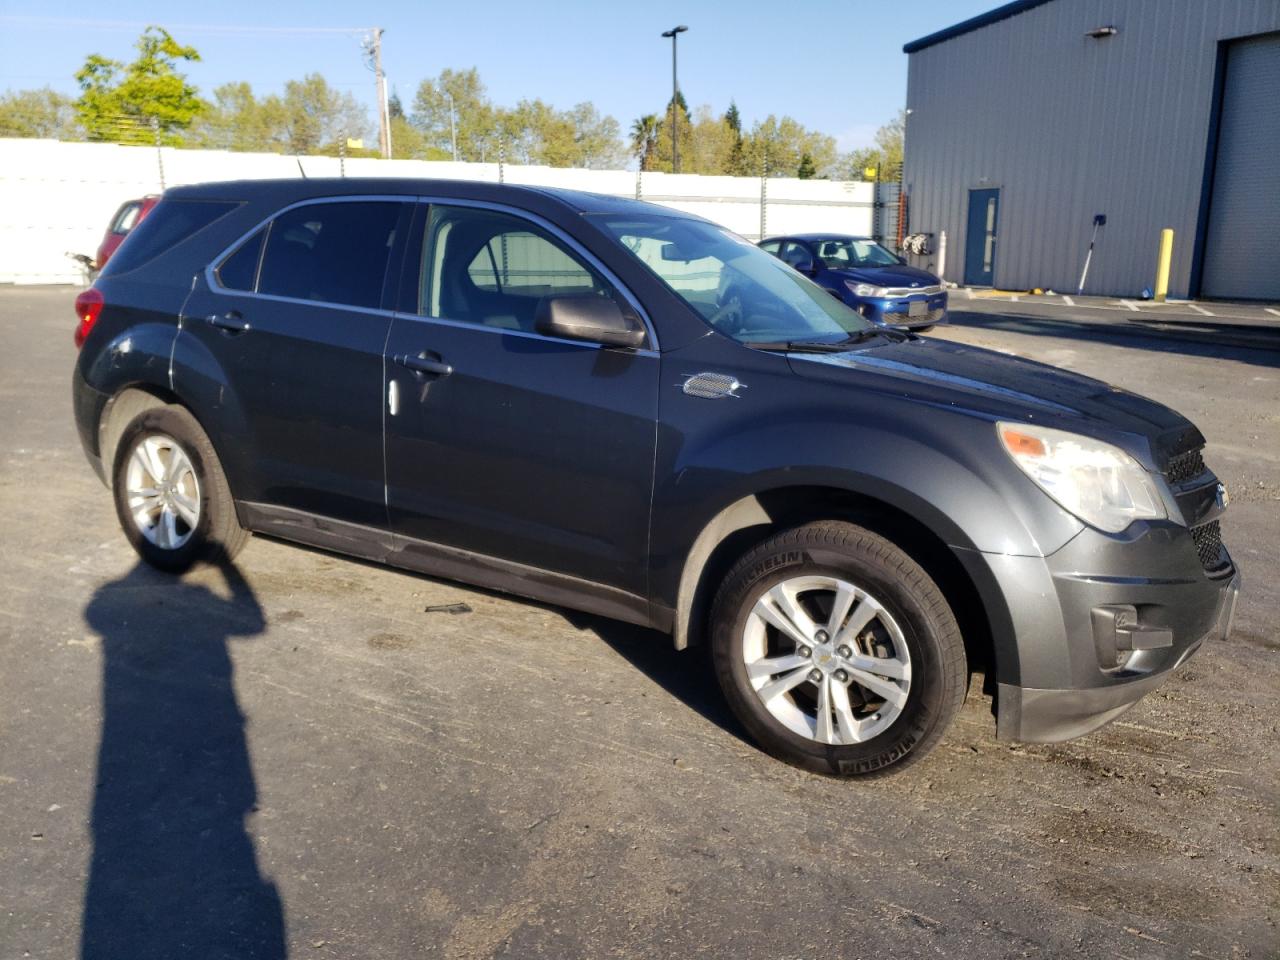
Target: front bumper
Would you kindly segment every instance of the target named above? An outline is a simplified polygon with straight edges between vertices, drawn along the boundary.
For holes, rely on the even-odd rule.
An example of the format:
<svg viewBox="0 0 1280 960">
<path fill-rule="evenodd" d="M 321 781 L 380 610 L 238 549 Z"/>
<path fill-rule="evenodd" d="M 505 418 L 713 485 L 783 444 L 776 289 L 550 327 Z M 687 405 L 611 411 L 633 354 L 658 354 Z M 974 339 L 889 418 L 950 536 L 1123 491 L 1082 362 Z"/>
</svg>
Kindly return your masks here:
<svg viewBox="0 0 1280 960">
<path fill-rule="evenodd" d="M 888 298 L 870 298 L 850 297 L 849 303 L 865 317 L 875 323 L 907 328 L 936 325 L 947 321 L 948 294 L 943 292 L 938 294 Z"/>
<path fill-rule="evenodd" d="M 1049 743 L 1081 736 L 1108 723 L 1154 689 L 1207 640 L 1220 639 L 1229 633 L 1241 579 L 1224 550 L 1223 566 L 1205 569 L 1190 531 L 1180 524 L 1165 521 L 1135 524 L 1122 535 L 1109 535 L 1087 528 L 1049 557 L 1029 557 L 956 550 L 956 555 L 969 572 L 988 612 L 995 657 L 997 732 L 999 738 Z"/>
<path fill-rule="evenodd" d="M 997 733 L 999 739 L 1033 742 L 1057 742 L 1076 738 L 1097 730 L 1133 707 L 1141 698 L 1161 685 L 1172 672 L 1199 650 L 1204 640 L 1224 640 L 1230 631 L 1240 588 L 1240 575 L 1236 574 L 1221 595 L 1214 615 L 1216 623 L 1210 633 L 1182 649 L 1172 664 L 1160 670 L 1107 686 L 1079 689 L 1035 688 L 999 683 Z"/>
</svg>

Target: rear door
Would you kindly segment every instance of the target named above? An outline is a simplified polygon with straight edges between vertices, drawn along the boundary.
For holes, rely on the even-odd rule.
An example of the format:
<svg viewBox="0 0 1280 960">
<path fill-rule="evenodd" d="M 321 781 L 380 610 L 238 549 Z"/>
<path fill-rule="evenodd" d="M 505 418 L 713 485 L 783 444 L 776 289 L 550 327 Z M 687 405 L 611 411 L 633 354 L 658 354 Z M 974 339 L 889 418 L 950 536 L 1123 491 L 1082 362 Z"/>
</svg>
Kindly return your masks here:
<svg viewBox="0 0 1280 960">
<path fill-rule="evenodd" d="M 550 224 L 512 211 L 453 203 L 421 208 L 406 256 L 407 281 L 388 345 L 386 456 L 388 505 L 397 549 L 431 554 L 437 544 L 646 595 L 649 516 L 654 458 L 659 357 L 652 349 L 626 350 L 541 335 L 534 328 L 534 314 L 542 296 L 593 294 L 633 302 L 583 249 Z"/>
<path fill-rule="evenodd" d="M 237 499 L 274 508 L 299 511 L 386 530 L 382 444 L 383 355 L 392 313 L 383 307 L 384 287 L 394 284 L 390 267 L 398 230 L 403 230 L 414 206 L 402 200 L 359 198 L 304 203 L 284 210 L 200 278 L 184 310 L 183 330 L 205 347 L 209 376 L 220 380 L 209 415 L 215 419 Z"/>
</svg>

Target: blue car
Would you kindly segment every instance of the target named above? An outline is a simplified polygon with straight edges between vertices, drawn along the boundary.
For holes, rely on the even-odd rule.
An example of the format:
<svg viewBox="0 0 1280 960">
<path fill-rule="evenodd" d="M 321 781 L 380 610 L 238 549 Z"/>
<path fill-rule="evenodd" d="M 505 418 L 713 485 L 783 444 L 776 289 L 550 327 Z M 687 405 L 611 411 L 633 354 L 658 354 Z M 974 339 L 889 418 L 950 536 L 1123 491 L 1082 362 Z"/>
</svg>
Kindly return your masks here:
<svg viewBox="0 0 1280 960">
<path fill-rule="evenodd" d="M 884 325 L 922 330 L 947 321 L 947 294 L 938 276 L 910 265 L 873 239 L 839 234 L 798 234 L 784 237 L 771 237 L 760 242 L 759 246 L 807 276 L 872 322 Z"/>
</svg>

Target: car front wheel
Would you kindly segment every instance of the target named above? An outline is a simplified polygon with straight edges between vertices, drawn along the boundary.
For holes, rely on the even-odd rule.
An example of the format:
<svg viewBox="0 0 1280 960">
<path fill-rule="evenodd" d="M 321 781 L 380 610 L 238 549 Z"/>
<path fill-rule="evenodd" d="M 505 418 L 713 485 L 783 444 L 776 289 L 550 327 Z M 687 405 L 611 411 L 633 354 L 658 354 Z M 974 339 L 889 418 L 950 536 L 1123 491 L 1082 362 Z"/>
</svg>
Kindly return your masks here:
<svg viewBox="0 0 1280 960">
<path fill-rule="evenodd" d="M 729 574 L 713 605 L 712 654 L 718 679 L 732 710 L 752 735 L 769 753 L 806 769 L 840 775 L 870 775 L 898 769 L 924 755 L 939 740 L 963 701 L 968 674 L 964 647 L 954 615 L 936 584 L 914 560 L 886 539 L 850 523 L 829 521 L 805 525 L 772 537 L 743 557 Z"/>
</svg>

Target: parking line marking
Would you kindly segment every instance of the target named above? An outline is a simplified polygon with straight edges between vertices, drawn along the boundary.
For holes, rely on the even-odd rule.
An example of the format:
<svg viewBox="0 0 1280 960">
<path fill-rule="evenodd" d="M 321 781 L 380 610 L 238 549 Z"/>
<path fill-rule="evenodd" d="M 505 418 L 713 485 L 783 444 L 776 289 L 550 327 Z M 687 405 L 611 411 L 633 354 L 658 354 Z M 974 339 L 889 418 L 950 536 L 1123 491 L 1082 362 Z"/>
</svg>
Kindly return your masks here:
<svg viewBox="0 0 1280 960">
<path fill-rule="evenodd" d="M 1011 296 L 1011 302 L 1019 302 L 1019 296 L 1015 294 Z"/>
<path fill-rule="evenodd" d="M 1280 311 L 1272 308 L 1264 308 L 1265 311 L 1278 317 L 1280 317 Z"/>
<path fill-rule="evenodd" d="M 975 299 L 975 294 L 973 288 L 966 288 L 966 292 L 969 300 Z"/>
<path fill-rule="evenodd" d="M 1211 317 L 1215 316 L 1215 314 L 1202 308 L 1195 304 L 1191 303 L 1186 305 L 1191 309 L 1203 315 Z"/>
<path fill-rule="evenodd" d="M 1131 301 L 1126 299 L 1121 299 L 1119 302 L 1131 311 L 1138 312 L 1139 309 L 1137 305 Z"/>
<path fill-rule="evenodd" d="M 1074 306 L 1074 300 L 1068 295 L 1063 295 L 1062 299 L 1065 304 L 1069 306 Z"/>
</svg>

